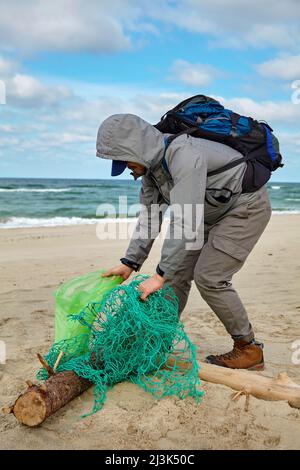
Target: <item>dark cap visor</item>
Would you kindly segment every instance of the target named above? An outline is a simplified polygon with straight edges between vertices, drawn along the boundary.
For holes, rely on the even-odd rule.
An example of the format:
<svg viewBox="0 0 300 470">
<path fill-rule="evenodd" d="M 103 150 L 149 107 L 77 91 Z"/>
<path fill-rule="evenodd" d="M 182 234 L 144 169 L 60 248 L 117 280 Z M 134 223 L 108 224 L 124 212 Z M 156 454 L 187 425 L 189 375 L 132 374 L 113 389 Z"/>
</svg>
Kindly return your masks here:
<svg viewBox="0 0 300 470">
<path fill-rule="evenodd" d="M 118 176 L 123 173 L 127 166 L 127 162 L 123 161 L 113 160 L 112 163 L 111 176 Z"/>
</svg>

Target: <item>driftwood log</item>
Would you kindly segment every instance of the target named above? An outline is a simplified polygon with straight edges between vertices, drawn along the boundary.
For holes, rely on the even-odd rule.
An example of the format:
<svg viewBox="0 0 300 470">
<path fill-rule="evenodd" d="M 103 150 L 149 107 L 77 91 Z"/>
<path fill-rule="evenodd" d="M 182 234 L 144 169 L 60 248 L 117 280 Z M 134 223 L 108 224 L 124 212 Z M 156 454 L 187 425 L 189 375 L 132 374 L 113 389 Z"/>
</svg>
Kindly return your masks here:
<svg viewBox="0 0 300 470">
<path fill-rule="evenodd" d="M 28 388 L 26 392 L 18 397 L 12 408 L 4 409 L 4 412 L 12 412 L 20 423 L 33 427 L 39 425 L 48 417 L 53 414 L 65 405 L 90 387 L 92 383 L 80 377 L 70 370 L 53 375 L 41 385 L 35 385 L 28 382 Z"/>
<path fill-rule="evenodd" d="M 30 381 L 26 381 L 28 387 L 26 391 L 18 397 L 13 406 L 9 407 L 3 408 L 3 412 L 7 414 L 13 413 L 19 422 L 28 426 L 34 427 L 39 425 L 48 417 L 53 414 L 65 405 L 88 389 L 93 385 L 90 381 L 80 377 L 72 371 L 65 371 L 56 373 L 56 369 L 63 353 L 60 353 L 53 368 L 51 368 L 40 354 L 37 355 L 41 363 L 47 372 L 49 377 L 45 382 L 40 385 L 35 385 Z"/>
<path fill-rule="evenodd" d="M 13 413 L 19 422 L 28 426 L 38 426 L 47 418 L 90 387 L 92 383 L 85 379 L 81 378 L 71 371 L 55 373 L 55 367 L 52 369 L 40 355 L 39 358 L 48 373 L 49 377 L 42 385 L 35 385 L 27 380 L 28 390 L 18 397 L 13 406 L 3 409 L 4 413 Z M 300 386 L 293 382 L 285 372 L 279 374 L 277 378 L 266 377 L 249 371 L 229 369 L 204 363 L 199 363 L 200 367 L 199 376 L 202 380 L 209 382 L 226 385 L 237 392 L 234 397 L 235 400 L 244 393 L 248 401 L 250 395 L 260 399 L 277 401 L 280 400 L 286 401 L 291 407 L 300 408 Z M 182 370 L 189 368 L 189 363 L 176 360 L 177 367 Z M 172 368 L 175 362 L 175 358 L 169 358 L 165 367 Z"/>
<path fill-rule="evenodd" d="M 250 372 L 246 370 L 235 369 L 231 369 L 200 362 L 199 363 L 200 367 L 199 376 L 202 380 L 213 383 L 225 385 L 231 388 L 237 392 L 234 398 L 237 398 L 243 394 L 249 397 L 251 395 L 259 399 L 270 401 L 286 401 L 292 408 L 300 408 L 300 386 L 290 379 L 286 372 L 282 372 L 275 378 L 260 375 L 254 372 Z M 189 363 L 182 361 L 176 361 L 176 366 L 183 370 L 189 368 Z M 170 357 L 166 366 L 173 367 L 175 360 Z"/>
</svg>

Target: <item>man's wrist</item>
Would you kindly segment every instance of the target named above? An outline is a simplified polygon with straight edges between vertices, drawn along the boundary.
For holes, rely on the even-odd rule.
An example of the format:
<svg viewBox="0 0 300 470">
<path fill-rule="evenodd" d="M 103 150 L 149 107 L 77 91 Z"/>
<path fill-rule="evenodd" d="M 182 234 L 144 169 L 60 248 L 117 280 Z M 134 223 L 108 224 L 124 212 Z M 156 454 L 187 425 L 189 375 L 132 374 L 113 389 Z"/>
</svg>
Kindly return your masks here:
<svg viewBox="0 0 300 470">
<path fill-rule="evenodd" d="M 137 263 L 130 260 L 126 258 L 121 258 L 120 260 L 122 264 L 123 264 L 129 267 L 135 271 L 139 271 L 140 267 L 141 266 Z"/>
<path fill-rule="evenodd" d="M 159 274 L 155 273 L 152 277 L 157 280 L 157 283 L 158 281 L 161 285 L 162 286 L 164 285 L 165 281 L 165 279 L 161 276 Z"/>
<path fill-rule="evenodd" d="M 163 278 L 165 273 L 164 272 L 160 267 L 158 264 L 156 268 L 156 273 Z"/>
</svg>

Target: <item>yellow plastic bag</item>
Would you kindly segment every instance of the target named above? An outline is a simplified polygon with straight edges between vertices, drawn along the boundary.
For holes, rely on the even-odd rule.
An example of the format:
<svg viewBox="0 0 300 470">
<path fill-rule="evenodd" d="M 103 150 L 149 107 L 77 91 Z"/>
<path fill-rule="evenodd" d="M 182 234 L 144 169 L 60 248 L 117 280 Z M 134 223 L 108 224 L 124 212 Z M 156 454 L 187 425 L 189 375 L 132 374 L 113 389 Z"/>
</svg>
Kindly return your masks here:
<svg viewBox="0 0 300 470">
<path fill-rule="evenodd" d="M 79 314 L 86 305 L 91 302 L 101 302 L 105 294 L 113 288 L 123 282 L 122 276 L 112 276 L 103 278 L 101 275 L 105 270 L 93 272 L 74 278 L 61 285 L 55 294 L 56 303 L 55 318 L 55 342 L 65 339 L 69 339 L 75 336 L 89 332 L 89 328 L 83 325 L 78 321 L 73 321 L 68 316 L 72 314 Z"/>
</svg>

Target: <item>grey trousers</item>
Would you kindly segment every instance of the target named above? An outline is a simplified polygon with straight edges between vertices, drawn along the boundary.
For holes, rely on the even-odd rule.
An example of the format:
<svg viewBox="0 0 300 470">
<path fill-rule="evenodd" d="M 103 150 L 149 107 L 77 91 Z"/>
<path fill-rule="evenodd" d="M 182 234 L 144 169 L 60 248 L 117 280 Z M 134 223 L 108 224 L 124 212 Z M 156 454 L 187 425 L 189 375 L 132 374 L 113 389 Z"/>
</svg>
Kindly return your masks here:
<svg viewBox="0 0 300 470">
<path fill-rule="evenodd" d="M 250 342 L 254 337 L 253 329 L 249 321 L 247 313 L 237 293 L 234 289 L 231 282 L 233 275 L 240 270 L 249 254 L 262 234 L 271 217 L 271 208 L 266 187 L 264 187 L 254 193 L 241 194 L 227 213 L 220 218 L 217 222 L 211 225 L 205 225 L 205 243 L 200 251 L 186 251 L 184 261 L 174 277 L 165 281 L 172 286 L 179 300 L 179 313 L 181 314 L 186 304 L 193 279 L 202 297 L 218 317 L 233 339 L 243 339 Z"/>
</svg>

